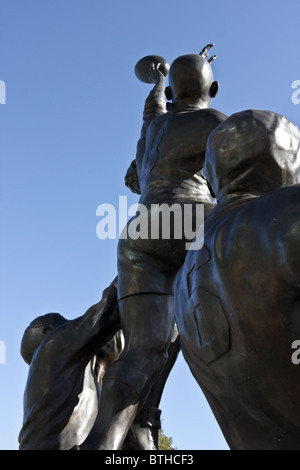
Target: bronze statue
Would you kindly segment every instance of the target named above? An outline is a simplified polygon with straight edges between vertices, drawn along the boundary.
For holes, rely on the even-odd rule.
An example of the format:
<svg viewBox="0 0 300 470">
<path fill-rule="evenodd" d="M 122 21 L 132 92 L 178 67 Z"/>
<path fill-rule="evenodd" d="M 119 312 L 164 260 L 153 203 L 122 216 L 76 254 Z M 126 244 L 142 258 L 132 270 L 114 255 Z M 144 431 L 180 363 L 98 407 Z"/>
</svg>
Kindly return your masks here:
<svg viewBox="0 0 300 470">
<path fill-rule="evenodd" d="M 73 320 L 67 320 L 59 314 L 47 314 L 34 320 L 25 331 L 21 345 L 21 355 L 30 366 L 24 396 L 24 412 L 23 425 L 19 435 L 20 450 L 68 450 L 81 443 L 88 435 L 95 421 L 98 411 L 99 387 L 95 371 L 96 354 L 113 336 L 121 328 L 117 306 L 117 294 L 116 279 L 104 292 L 100 302 L 92 307 L 82 316 Z"/>
<path fill-rule="evenodd" d="M 156 239 L 148 238 L 121 237 L 118 248 L 118 292 L 120 316 L 125 339 L 125 348 L 119 359 L 105 373 L 98 418 L 87 441 L 96 449 L 120 449 L 138 411 L 146 400 L 150 390 L 159 377 L 168 357 L 167 353 L 174 326 L 174 284 L 177 274 L 185 259 L 187 239 L 183 236 L 179 240 L 175 235 L 175 227 L 172 225 L 169 239 L 163 238 L 160 231 Z M 145 104 L 144 120 L 135 160 L 141 196 L 140 203 L 147 208 L 146 218 L 151 226 L 153 204 L 166 204 L 171 206 L 176 202 L 181 208 L 188 203 L 195 213 L 197 204 L 205 204 L 205 216 L 215 207 L 202 171 L 207 140 L 211 131 L 219 125 L 227 116 L 216 110 L 209 108 L 212 99 L 218 91 L 218 83 L 214 81 L 210 64 L 206 59 L 208 45 L 200 55 L 192 54 L 179 57 L 171 65 L 169 75 L 169 86 L 165 89 L 165 75 L 160 70 L 160 63 L 150 62 L 148 69 L 149 78 L 155 85 Z M 164 91 L 168 100 L 173 100 L 165 106 Z M 86 449 L 86 442 L 80 448 Z M 134 218 L 128 224 L 128 230 Z"/>
<path fill-rule="evenodd" d="M 161 428 L 161 411 L 159 407 L 165 384 L 180 351 L 180 343 L 177 328 L 176 326 L 168 349 L 168 359 L 158 379 L 153 385 L 145 402 L 136 415 L 134 420 L 127 434 L 124 442 L 122 446 L 122 450 L 159 450 L 159 431 Z M 119 358 L 124 349 L 125 344 L 123 331 L 119 330 L 111 341 L 99 350 L 96 357 L 95 371 L 101 390 L 103 386 L 103 380 L 106 373 L 111 364 Z"/>
<path fill-rule="evenodd" d="M 175 309 L 182 350 L 191 371 L 204 393 L 226 439 L 231 449 L 300 450 L 300 368 L 291 361 L 293 341 L 300 337 L 300 184 L 300 130 L 285 117 L 272 112 L 249 110 L 233 115 L 215 129 L 208 140 L 204 171 L 218 204 L 205 221 L 205 244 L 201 250 L 188 253 L 183 267 L 178 275 L 176 284 Z"/>
<path fill-rule="evenodd" d="M 58 450 L 79 449 L 79 445 L 86 439 L 93 426 L 96 419 L 104 376 L 108 368 L 120 355 L 124 348 L 124 337 L 120 326 L 117 296 L 117 277 L 104 292 L 101 301 L 89 309 L 82 317 L 69 321 L 57 312 L 43 315 L 33 320 L 23 335 L 21 346 L 21 354 L 26 363 L 30 365 L 27 383 L 24 394 L 24 421 L 19 436 L 20 450 Z M 159 404 L 166 380 L 179 352 L 179 338 L 176 330 L 170 345 L 168 361 L 159 379 L 152 388 L 146 402 L 135 418 L 123 444 L 122 450 L 158 450 L 158 433 L 161 428 Z M 89 331 L 84 331 L 89 324 Z"/>
<path fill-rule="evenodd" d="M 24 421 L 19 437 L 21 449 L 67 449 L 96 450 L 141 449 L 156 450 L 160 425 L 159 403 L 165 383 L 181 348 L 192 373 L 203 391 L 231 449 L 300 449 L 300 369 L 292 362 L 292 345 L 300 336 L 300 244 L 300 130 L 285 117 L 269 111 L 248 110 L 228 116 L 209 107 L 218 90 L 218 84 L 213 78 L 211 63 L 215 56 L 206 60 L 211 43 L 198 54 L 181 55 L 170 66 L 161 56 L 147 56 L 136 64 L 135 72 L 139 79 L 154 86 L 145 103 L 142 128 L 136 155 L 126 174 L 126 186 L 141 196 L 139 209 L 122 233 L 118 246 L 118 276 L 104 292 L 101 301 L 76 320 L 67 320 L 59 314 L 48 314 L 33 321 L 25 332 L 21 347 L 22 356 L 30 366 L 24 397 Z M 176 220 L 175 210 L 169 219 L 168 236 L 164 235 L 164 220 L 158 217 L 162 205 L 183 211 L 188 205 L 191 222 L 196 223 L 198 205 L 204 206 L 204 246 L 196 250 L 187 250 L 189 239 L 184 229 L 184 219 Z M 143 225 L 149 228 L 149 236 L 133 233 L 131 229 Z M 168 74 L 169 86 L 165 87 L 165 78 Z"/>
</svg>

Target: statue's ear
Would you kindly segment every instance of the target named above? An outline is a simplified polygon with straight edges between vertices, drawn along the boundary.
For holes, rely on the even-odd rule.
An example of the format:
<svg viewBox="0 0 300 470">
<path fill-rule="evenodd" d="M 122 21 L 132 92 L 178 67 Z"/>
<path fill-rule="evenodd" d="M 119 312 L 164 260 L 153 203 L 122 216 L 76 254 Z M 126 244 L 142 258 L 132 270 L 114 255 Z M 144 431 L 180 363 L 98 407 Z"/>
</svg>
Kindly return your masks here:
<svg viewBox="0 0 300 470">
<path fill-rule="evenodd" d="M 216 81 L 214 81 L 211 85 L 209 93 L 211 98 L 214 98 L 216 95 L 218 91 L 219 87 L 219 83 Z"/>
<path fill-rule="evenodd" d="M 170 101 L 171 101 L 173 97 L 172 90 L 170 86 L 167 86 L 165 89 L 165 95 L 167 100 Z"/>
</svg>

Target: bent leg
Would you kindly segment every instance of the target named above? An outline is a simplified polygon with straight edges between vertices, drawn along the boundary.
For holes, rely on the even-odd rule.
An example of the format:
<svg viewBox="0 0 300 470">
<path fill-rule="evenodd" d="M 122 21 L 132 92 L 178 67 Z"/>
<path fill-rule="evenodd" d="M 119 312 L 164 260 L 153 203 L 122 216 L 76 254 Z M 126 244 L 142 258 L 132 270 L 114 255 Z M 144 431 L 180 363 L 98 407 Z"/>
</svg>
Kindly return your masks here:
<svg viewBox="0 0 300 470">
<path fill-rule="evenodd" d="M 139 407 L 144 403 L 152 386 L 159 376 L 167 359 L 167 353 L 175 323 L 174 319 L 173 296 L 153 293 L 132 295 L 121 300 L 119 305 L 122 324 L 125 340 L 125 348 L 119 359 L 113 363 L 105 375 L 98 416 L 94 428 L 81 449 L 102 449 L 116 450 L 120 449 Z"/>
<path fill-rule="evenodd" d="M 153 385 L 147 398 L 142 408 L 138 410 L 130 430 L 132 438 L 137 448 L 141 450 L 159 450 L 158 445 L 159 431 L 161 428 L 161 423 L 160 418 L 161 412 L 159 406 L 164 388 L 169 375 L 177 359 L 180 349 L 180 340 L 176 324 L 175 326 L 174 333 L 168 348 L 168 358 L 160 375 Z"/>
</svg>

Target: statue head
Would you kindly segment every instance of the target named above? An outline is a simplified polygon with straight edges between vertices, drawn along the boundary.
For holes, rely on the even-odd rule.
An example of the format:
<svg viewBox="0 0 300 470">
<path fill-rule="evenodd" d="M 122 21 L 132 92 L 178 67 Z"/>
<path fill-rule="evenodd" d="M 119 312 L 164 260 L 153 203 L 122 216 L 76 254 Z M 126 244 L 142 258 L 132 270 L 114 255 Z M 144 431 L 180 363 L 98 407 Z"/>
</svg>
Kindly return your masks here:
<svg viewBox="0 0 300 470">
<path fill-rule="evenodd" d="M 20 351 L 21 355 L 26 363 L 30 364 L 34 353 L 48 334 L 58 327 L 68 322 L 63 316 L 57 313 L 49 313 L 38 317 L 30 323 L 30 324 L 26 329 L 22 338 Z"/>
<path fill-rule="evenodd" d="M 199 106 L 199 108 L 209 107 L 212 98 L 216 96 L 218 89 L 218 82 L 213 81 L 213 75 L 210 63 L 215 57 L 214 55 L 210 60 L 206 61 L 206 55 L 202 52 L 199 54 L 193 54 L 183 55 L 174 60 L 174 61 L 171 65 L 169 73 L 169 86 L 165 89 L 166 98 L 174 103 L 181 103 L 194 104 Z M 210 45 L 203 49 L 204 52 L 213 45 Z"/>
<path fill-rule="evenodd" d="M 300 131 L 298 127 L 285 117 L 270 111 L 248 110 L 232 115 L 217 127 L 210 135 L 207 143 L 204 167 L 204 173 L 213 192 L 218 201 L 224 196 L 231 194 L 248 192 L 265 193 L 278 189 L 284 186 L 300 182 Z"/>
</svg>

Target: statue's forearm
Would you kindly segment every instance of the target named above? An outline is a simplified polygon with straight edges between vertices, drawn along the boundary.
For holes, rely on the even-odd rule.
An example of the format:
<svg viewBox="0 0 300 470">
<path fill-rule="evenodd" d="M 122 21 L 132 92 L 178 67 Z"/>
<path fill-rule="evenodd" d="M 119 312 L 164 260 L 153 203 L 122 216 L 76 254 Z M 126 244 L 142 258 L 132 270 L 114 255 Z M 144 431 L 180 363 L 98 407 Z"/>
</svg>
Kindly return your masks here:
<svg viewBox="0 0 300 470">
<path fill-rule="evenodd" d="M 87 347 L 95 353 L 101 347 L 110 340 L 113 335 L 121 328 L 117 302 L 117 277 L 109 287 L 104 290 L 102 298 L 99 302 L 88 309 L 84 315 L 72 321 L 72 323 L 80 329 L 82 333 L 81 336 Z"/>
<path fill-rule="evenodd" d="M 145 149 L 146 138 L 147 130 L 152 120 L 161 115 L 166 113 L 166 104 L 164 92 L 165 88 L 165 81 L 162 75 L 158 80 L 154 87 L 149 94 L 145 102 L 143 117 L 143 125 L 141 131 L 141 135 L 139 140 L 137 144 L 136 159 L 137 170 L 139 174 L 141 166 Z"/>
<path fill-rule="evenodd" d="M 143 121 L 144 121 L 141 134 L 141 137 L 144 137 L 146 134 L 147 127 L 154 118 L 166 112 L 166 104 L 164 92 L 165 88 L 165 82 L 164 77 L 160 77 L 154 87 L 149 94 L 145 102 L 143 117 Z"/>
</svg>

